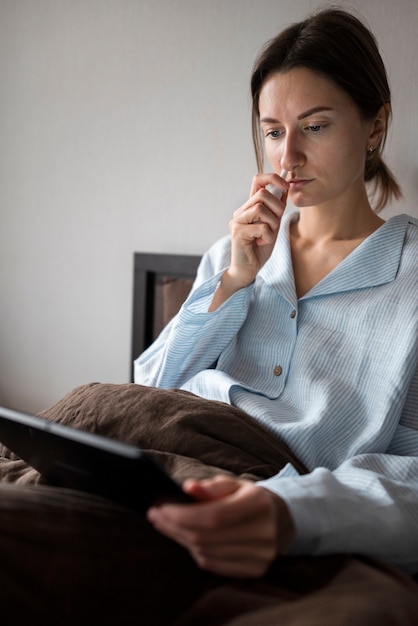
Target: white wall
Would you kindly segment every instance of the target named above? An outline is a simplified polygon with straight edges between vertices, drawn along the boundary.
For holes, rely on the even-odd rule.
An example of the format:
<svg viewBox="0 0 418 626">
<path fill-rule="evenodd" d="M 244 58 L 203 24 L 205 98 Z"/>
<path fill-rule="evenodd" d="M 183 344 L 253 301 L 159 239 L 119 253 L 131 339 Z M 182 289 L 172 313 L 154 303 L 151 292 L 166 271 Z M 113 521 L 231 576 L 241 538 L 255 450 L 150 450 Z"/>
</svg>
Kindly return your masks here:
<svg viewBox="0 0 418 626">
<path fill-rule="evenodd" d="M 93 381 L 122 383 L 129 380 L 131 316 L 132 260 L 134 251 L 201 253 L 226 230 L 231 213 L 246 197 L 255 168 L 250 135 L 249 75 L 259 47 L 287 23 L 303 18 L 306 13 L 323 3 L 305 0 L 49 0 L 0 0 L 0 403 L 35 412 L 51 404 L 76 385 Z M 342 6 L 357 7 L 379 38 L 393 87 L 395 119 L 387 157 L 404 187 L 405 199 L 385 214 L 405 211 L 417 216 L 418 165 L 417 83 L 414 72 L 418 64 L 418 0 L 359 0 Z"/>
</svg>

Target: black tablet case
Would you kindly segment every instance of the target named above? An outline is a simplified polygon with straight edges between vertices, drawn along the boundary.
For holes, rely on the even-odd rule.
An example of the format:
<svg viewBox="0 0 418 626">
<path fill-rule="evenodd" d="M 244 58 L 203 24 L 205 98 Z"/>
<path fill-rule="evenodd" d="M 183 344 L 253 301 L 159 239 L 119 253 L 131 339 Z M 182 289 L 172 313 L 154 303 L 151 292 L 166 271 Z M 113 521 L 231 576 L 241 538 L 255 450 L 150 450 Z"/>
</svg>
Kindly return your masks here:
<svg viewBox="0 0 418 626">
<path fill-rule="evenodd" d="M 0 442 L 44 476 L 48 484 L 89 492 L 109 499 L 140 512 L 145 512 L 150 505 L 165 501 L 188 502 L 193 501 L 152 457 L 139 447 L 78 429 L 58 424 L 45 419 L 0 406 Z"/>
</svg>

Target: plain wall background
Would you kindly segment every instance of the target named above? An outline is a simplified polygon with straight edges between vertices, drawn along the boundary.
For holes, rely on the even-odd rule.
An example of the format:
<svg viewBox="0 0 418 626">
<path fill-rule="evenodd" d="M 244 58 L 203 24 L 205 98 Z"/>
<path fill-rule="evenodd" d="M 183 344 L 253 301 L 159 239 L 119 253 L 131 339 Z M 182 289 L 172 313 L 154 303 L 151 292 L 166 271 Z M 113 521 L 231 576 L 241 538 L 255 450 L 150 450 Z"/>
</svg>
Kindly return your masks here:
<svg viewBox="0 0 418 626">
<path fill-rule="evenodd" d="M 249 76 L 260 47 L 282 27 L 329 3 L 301 0 L 35 0 L 0 0 L 0 403 L 33 412 L 49 406 L 76 385 L 94 381 L 120 383 L 129 382 L 133 251 L 201 254 L 216 239 L 227 232 L 230 215 L 247 197 L 255 166 L 250 133 Z M 362 0 L 332 3 L 357 10 L 376 33 L 389 74 L 393 92 L 394 122 L 385 154 L 403 186 L 404 200 L 385 211 L 384 217 L 403 211 L 418 216 L 415 199 L 418 189 L 418 135 L 417 112 L 418 86 L 414 73 L 418 64 L 418 0 Z"/>
</svg>

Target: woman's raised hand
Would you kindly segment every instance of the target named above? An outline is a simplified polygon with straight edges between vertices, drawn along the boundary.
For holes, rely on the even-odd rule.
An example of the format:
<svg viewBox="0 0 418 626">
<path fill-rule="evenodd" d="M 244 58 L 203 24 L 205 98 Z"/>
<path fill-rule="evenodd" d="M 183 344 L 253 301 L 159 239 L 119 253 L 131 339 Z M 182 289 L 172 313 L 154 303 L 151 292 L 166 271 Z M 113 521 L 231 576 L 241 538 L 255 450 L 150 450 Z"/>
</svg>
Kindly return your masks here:
<svg viewBox="0 0 418 626">
<path fill-rule="evenodd" d="M 259 174 L 254 177 L 248 201 L 235 211 L 229 225 L 231 236 L 231 264 L 224 274 L 209 310 L 214 310 L 235 292 L 251 283 L 260 269 L 271 255 L 279 231 L 281 219 L 286 205 L 287 193 L 289 185 L 284 178 L 276 174 Z M 284 192 L 280 199 L 266 187 L 272 184 Z"/>
</svg>

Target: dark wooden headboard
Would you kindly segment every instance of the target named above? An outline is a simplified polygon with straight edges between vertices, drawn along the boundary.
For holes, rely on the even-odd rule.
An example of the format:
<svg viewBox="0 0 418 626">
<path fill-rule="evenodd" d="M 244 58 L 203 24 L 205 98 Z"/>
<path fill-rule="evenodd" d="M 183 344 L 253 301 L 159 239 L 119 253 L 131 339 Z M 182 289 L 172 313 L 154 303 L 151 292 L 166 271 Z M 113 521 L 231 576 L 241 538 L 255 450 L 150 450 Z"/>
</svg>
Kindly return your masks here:
<svg viewBox="0 0 418 626">
<path fill-rule="evenodd" d="M 194 255 L 189 255 L 154 253 L 143 253 L 135 252 L 134 257 L 133 310 L 132 329 L 131 360 L 131 372 L 133 372 L 133 361 L 149 346 L 168 320 L 167 315 L 171 316 L 181 304 L 175 303 L 173 308 L 168 314 L 163 301 L 166 288 L 176 280 L 176 294 L 183 293 L 185 298 L 195 276 L 201 257 Z"/>
</svg>

